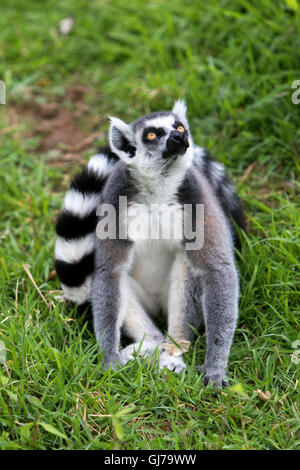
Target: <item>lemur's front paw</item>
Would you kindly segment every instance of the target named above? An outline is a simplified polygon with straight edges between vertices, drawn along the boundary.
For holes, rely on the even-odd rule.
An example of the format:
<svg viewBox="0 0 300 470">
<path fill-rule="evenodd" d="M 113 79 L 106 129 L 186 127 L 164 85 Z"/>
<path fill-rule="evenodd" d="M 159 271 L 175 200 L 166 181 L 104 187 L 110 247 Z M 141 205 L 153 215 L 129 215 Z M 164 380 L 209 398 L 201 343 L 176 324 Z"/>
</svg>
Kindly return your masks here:
<svg viewBox="0 0 300 470">
<path fill-rule="evenodd" d="M 166 368 L 171 370 L 177 373 L 182 373 L 183 371 L 186 367 L 186 365 L 182 357 L 183 356 L 172 356 L 169 352 L 165 351 L 164 351 L 160 354 L 159 367 L 160 369 L 164 369 Z"/>
<path fill-rule="evenodd" d="M 110 368 L 114 370 L 115 371 L 120 367 L 122 363 L 121 361 L 121 357 L 119 353 L 115 353 L 108 356 L 106 354 L 103 358 L 103 365 L 106 370 L 110 369 Z"/>
<path fill-rule="evenodd" d="M 141 343 L 135 343 L 131 344 L 124 348 L 120 351 L 120 356 L 121 364 L 124 365 L 131 360 L 134 360 L 136 354 L 137 355 L 141 357 L 145 355 L 150 358 L 153 354 L 156 348 L 160 348 L 158 349 L 161 350 L 162 346 L 156 343 L 148 342 L 144 341 L 141 345 Z"/>
<path fill-rule="evenodd" d="M 221 368 L 206 367 L 205 364 L 201 366 L 196 366 L 196 370 L 197 369 L 204 373 L 203 374 L 203 382 L 205 386 L 211 385 L 215 388 L 217 388 L 228 387 L 229 385 L 228 379 L 225 370 Z"/>
</svg>

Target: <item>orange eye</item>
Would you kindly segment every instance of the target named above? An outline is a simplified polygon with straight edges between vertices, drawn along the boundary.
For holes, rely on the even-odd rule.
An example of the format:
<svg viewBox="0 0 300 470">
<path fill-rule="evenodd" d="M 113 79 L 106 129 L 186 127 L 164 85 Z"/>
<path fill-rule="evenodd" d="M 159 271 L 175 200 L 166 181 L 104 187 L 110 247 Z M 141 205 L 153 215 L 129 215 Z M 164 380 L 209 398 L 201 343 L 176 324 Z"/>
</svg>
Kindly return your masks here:
<svg viewBox="0 0 300 470">
<path fill-rule="evenodd" d="M 182 133 L 185 132 L 185 128 L 181 125 L 180 124 L 177 128 L 177 132 L 178 131 Z"/>
<path fill-rule="evenodd" d="M 156 133 L 152 132 L 149 132 L 147 135 L 147 139 L 150 140 L 154 140 L 156 137 L 157 136 Z"/>
</svg>

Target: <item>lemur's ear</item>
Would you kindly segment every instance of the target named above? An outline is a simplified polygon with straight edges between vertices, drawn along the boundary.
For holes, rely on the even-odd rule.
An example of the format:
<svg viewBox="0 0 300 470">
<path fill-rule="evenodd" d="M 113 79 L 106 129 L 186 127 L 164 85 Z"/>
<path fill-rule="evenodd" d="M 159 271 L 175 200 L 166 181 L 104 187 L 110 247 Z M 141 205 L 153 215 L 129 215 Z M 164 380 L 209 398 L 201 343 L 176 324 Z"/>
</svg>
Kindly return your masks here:
<svg viewBox="0 0 300 470">
<path fill-rule="evenodd" d="M 136 150 L 135 145 L 134 136 L 130 127 L 126 123 L 119 119 L 115 117 L 110 117 L 110 123 L 111 121 L 109 132 L 109 140 L 112 151 L 118 155 L 122 160 L 128 161 L 134 157 Z"/>
<path fill-rule="evenodd" d="M 186 114 L 187 112 L 187 108 L 186 104 L 184 100 L 180 99 L 175 102 L 173 106 L 172 111 L 185 126 L 188 127 L 188 123 Z"/>
</svg>

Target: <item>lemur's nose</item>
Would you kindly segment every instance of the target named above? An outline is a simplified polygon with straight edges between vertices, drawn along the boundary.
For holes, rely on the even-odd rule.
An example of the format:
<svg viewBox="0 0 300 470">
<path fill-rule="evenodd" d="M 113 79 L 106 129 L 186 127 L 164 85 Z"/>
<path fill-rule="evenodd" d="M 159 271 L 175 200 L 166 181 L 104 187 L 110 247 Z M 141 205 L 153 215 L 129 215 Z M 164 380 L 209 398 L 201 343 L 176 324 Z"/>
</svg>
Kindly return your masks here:
<svg viewBox="0 0 300 470">
<path fill-rule="evenodd" d="M 182 133 L 176 130 L 175 130 L 170 133 L 170 134 L 168 139 L 166 143 L 166 149 L 162 156 L 165 158 L 170 157 L 178 155 L 183 155 L 189 146 L 188 139 L 186 133 Z"/>
<path fill-rule="evenodd" d="M 184 141 L 184 134 L 178 131 L 173 131 L 172 133 L 171 131 L 170 137 L 172 140 L 178 143 L 180 143 Z"/>
</svg>

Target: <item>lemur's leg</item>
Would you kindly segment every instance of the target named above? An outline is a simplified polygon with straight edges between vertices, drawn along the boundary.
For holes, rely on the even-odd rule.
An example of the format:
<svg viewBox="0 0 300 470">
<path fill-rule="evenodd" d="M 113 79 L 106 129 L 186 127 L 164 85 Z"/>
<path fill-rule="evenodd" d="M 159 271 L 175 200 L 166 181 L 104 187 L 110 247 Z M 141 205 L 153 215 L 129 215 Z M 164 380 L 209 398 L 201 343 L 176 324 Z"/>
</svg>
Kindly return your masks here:
<svg viewBox="0 0 300 470">
<path fill-rule="evenodd" d="M 171 271 L 169 288 L 168 311 L 168 335 L 177 342 L 181 340 L 192 341 L 194 334 L 192 328 L 188 325 L 192 324 L 196 329 L 200 325 L 202 318 L 201 308 L 199 304 L 201 297 L 201 284 L 196 282 L 194 274 L 191 271 L 185 252 L 179 252 L 175 259 Z"/>
<path fill-rule="evenodd" d="M 226 376 L 226 372 L 231 344 L 233 339 L 238 313 L 238 295 L 239 289 L 237 272 L 233 262 L 211 267 L 204 275 L 202 279 L 204 288 L 203 303 L 203 307 L 206 330 L 206 345 L 207 347 L 205 361 L 204 365 L 200 368 L 204 373 L 204 384 L 210 384 L 214 382 L 216 388 L 228 384 Z"/>
<path fill-rule="evenodd" d="M 96 265 L 92 283 L 92 304 L 95 334 L 100 346 L 100 352 L 104 352 L 103 362 L 106 367 L 116 367 L 116 363 L 124 364 L 133 358 L 133 353 L 136 349 L 141 354 L 151 355 L 158 344 L 162 344 L 163 336 L 147 314 L 137 296 L 137 291 L 134 281 L 128 274 L 129 269 L 130 247 L 124 242 L 105 240 L 96 248 Z M 136 342 L 119 352 L 120 332 L 122 327 L 126 333 L 132 337 Z"/>
<path fill-rule="evenodd" d="M 204 220 L 197 220 L 192 213 L 192 228 L 203 227 L 204 233 L 199 242 L 204 241 L 201 247 L 194 246 L 189 243 L 185 245 L 187 257 L 193 269 L 198 275 L 203 288 L 202 302 L 203 312 L 206 329 L 206 353 L 205 362 L 201 369 L 204 373 L 204 384 L 213 384 L 217 387 L 227 384 L 226 370 L 232 341 L 237 322 L 239 285 L 237 271 L 234 263 L 233 242 L 229 224 L 221 205 L 204 175 L 196 169 L 192 177 L 196 194 L 191 197 L 183 197 L 181 201 L 185 204 L 197 202 L 203 204 Z M 194 212 L 196 215 L 196 204 Z M 189 218 L 184 221 L 189 222 Z M 190 217 L 188 212 L 186 216 Z"/>
<path fill-rule="evenodd" d="M 200 302 L 202 290 L 201 285 L 195 278 L 188 264 L 185 252 L 179 252 L 176 257 L 173 264 L 170 275 L 168 309 L 168 337 L 166 341 L 172 343 L 173 339 L 177 344 L 182 340 L 191 341 L 194 335 L 193 329 L 189 325 L 198 328 L 201 322 L 202 318 Z M 182 356 L 172 356 L 168 351 L 164 351 L 160 357 L 160 367 L 166 367 L 177 372 L 182 372 L 186 366 Z"/>
<path fill-rule="evenodd" d="M 115 369 L 121 361 L 119 352 L 120 330 L 126 314 L 128 306 L 128 299 L 126 282 L 131 249 L 130 244 L 125 241 L 112 240 L 106 239 L 97 244 L 95 256 L 95 268 L 92 280 L 92 305 L 94 329 L 96 338 L 99 343 L 101 353 L 104 352 L 103 361 L 105 368 L 111 367 Z"/>
<path fill-rule="evenodd" d="M 178 256 L 175 260 L 171 275 L 169 310 L 168 315 L 168 336 L 178 342 L 183 339 L 190 341 L 193 337 L 193 331 L 188 324 L 198 328 L 203 317 L 205 323 L 207 348 L 205 362 L 199 369 L 204 372 L 204 384 L 214 383 L 217 388 L 228 384 L 226 376 L 226 369 L 238 314 L 238 298 L 239 286 L 237 272 L 233 260 L 229 256 L 226 261 L 219 259 L 215 265 L 202 267 L 198 275 L 193 274 L 190 266 L 186 266 L 186 262 Z M 179 372 L 186 367 L 181 356 L 172 358 L 166 351 L 161 354 L 160 365 L 173 369 Z M 190 258 L 194 261 L 198 254 L 191 252 Z"/>
<path fill-rule="evenodd" d="M 134 358 L 134 352 L 141 356 L 147 353 L 147 356 L 151 356 L 156 348 L 162 349 L 163 335 L 160 330 L 156 327 L 151 318 L 145 310 L 138 295 L 139 290 L 136 281 L 128 275 L 128 282 L 127 286 L 128 290 L 127 295 L 128 295 L 127 312 L 123 322 L 122 328 L 126 335 L 132 338 L 135 342 L 126 347 L 120 351 L 122 365 Z"/>
<path fill-rule="evenodd" d="M 160 343 L 163 339 L 163 334 L 154 323 L 146 311 L 144 305 L 150 306 L 151 299 L 150 299 L 148 294 L 144 292 L 135 279 L 128 275 L 127 285 L 128 287 L 128 306 L 126 315 L 122 326 L 126 334 L 136 342 L 139 342 L 144 339 L 149 342 Z"/>
<path fill-rule="evenodd" d="M 204 373 L 204 384 L 213 384 L 217 387 L 227 384 L 226 369 L 238 315 L 238 306 L 239 284 L 237 271 L 235 266 L 232 239 L 228 223 L 226 221 L 224 214 L 206 183 L 199 175 L 202 193 L 202 199 L 204 206 L 204 242 L 202 248 L 194 250 L 186 249 L 187 256 L 195 271 L 199 273 L 203 289 L 202 303 L 206 332 L 206 353 L 205 362 L 201 369 Z"/>
</svg>

